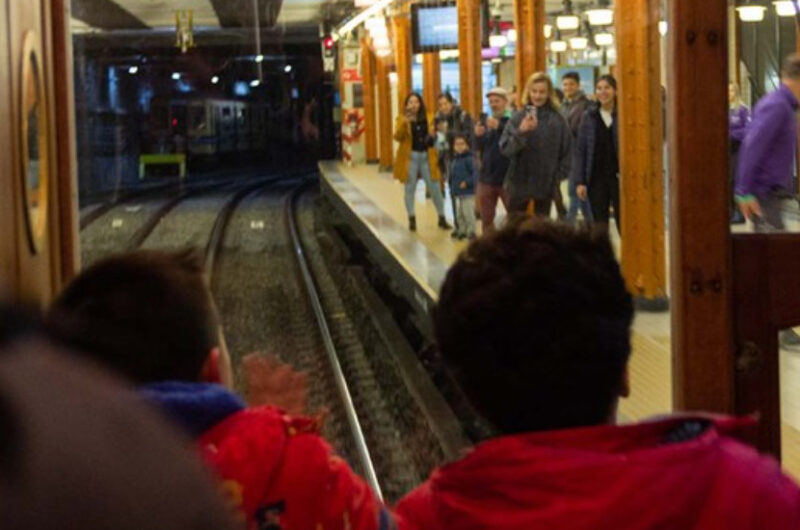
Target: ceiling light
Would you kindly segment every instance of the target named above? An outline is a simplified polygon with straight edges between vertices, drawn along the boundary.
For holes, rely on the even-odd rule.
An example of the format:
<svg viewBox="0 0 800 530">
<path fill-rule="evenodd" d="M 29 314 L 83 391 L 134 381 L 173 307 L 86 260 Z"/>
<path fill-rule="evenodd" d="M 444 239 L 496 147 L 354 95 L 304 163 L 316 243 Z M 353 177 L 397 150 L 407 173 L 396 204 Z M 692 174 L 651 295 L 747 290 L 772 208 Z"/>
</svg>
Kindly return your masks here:
<svg viewBox="0 0 800 530">
<path fill-rule="evenodd" d="M 391 50 L 387 48 L 376 49 L 376 56 L 381 57 L 385 57 L 391 54 Z"/>
<path fill-rule="evenodd" d="M 604 26 L 613 24 L 614 18 L 614 13 L 612 9 L 604 8 L 600 8 L 585 11 L 588 18 L 589 24 L 593 26 Z"/>
<path fill-rule="evenodd" d="M 588 44 L 588 38 L 579 36 L 570 38 L 569 43 L 571 49 L 576 50 L 583 50 L 587 48 Z"/>
<path fill-rule="evenodd" d="M 139 69 L 138 66 L 132 66 L 128 69 L 128 73 L 132 75 L 133 75 L 137 74 Z"/>
<path fill-rule="evenodd" d="M 255 62 L 258 63 L 262 63 L 264 60 L 264 55 L 260 54 L 259 54 L 255 56 Z"/>
<path fill-rule="evenodd" d="M 544 35 L 546 39 L 548 39 L 552 37 L 553 33 L 553 25 L 551 24 L 544 24 Z"/>
<path fill-rule="evenodd" d="M 379 48 L 385 48 L 387 49 L 391 47 L 388 37 L 378 37 L 380 38 L 376 38 L 372 41 L 374 48 L 378 49 Z"/>
<path fill-rule="evenodd" d="M 794 16 L 796 13 L 795 5 L 793 0 L 784 0 L 780 1 L 773 1 L 778 16 L 785 17 Z"/>
<path fill-rule="evenodd" d="M 594 37 L 595 43 L 599 46 L 611 46 L 614 42 L 614 38 L 613 34 L 609 33 L 597 33 Z"/>
<path fill-rule="evenodd" d="M 516 42 L 518 37 L 516 29 L 512 29 L 514 28 L 508 30 L 506 35 L 509 42 Z"/>
<path fill-rule="evenodd" d="M 397 83 L 398 79 L 398 75 L 396 71 L 394 71 L 389 73 L 389 77 L 390 83 Z"/>
<path fill-rule="evenodd" d="M 414 57 L 416 64 L 422 64 L 423 62 L 423 55 L 421 54 L 416 54 Z"/>
<path fill-rule="evenodd" d="M 252 81 L 251 80 L 250 85 L 252 87 L 257 87 L 261 84 L 260 80 L 257 79 Z"/>
<path fill-rule="evenodd" d="M 373 38 L 384 38 L 388 37 L 388 31 L 385 25 L 368 30 L 369 35 Z"/>
<path fill-rule="evenodd" d="M 567 51 L 568 45 L 566 41 L 561 40 L 557 40 L 550 43 L 550 48 L 552 52 L 561 53 Z"/>
<path fill-rule="evenodd" d="M 659 32 L 662 36 L 666 36 L 668 32 L 668 22 L 663 20 L 658 23 Z"/>
<path fill-rule="evenodd" d="M 381 17 L 376 17 L 368 19 L 365 23 L 366 30 L 372 31 L 377 28 L 383 27 L 384 28 L 386 27 L 386 23 L 385 18 Z"/>
<path fill-rule="evenodd" d="M 556 22 L 556 26 L 561 30 L 575 30 L 579 28 L 580 24 L 580 20 L 578 16 L 572 15 L 562 15 L 557 17 Z"/>
<path fill-rule="evenodd" d="M 491 48 L 501 48 L 507 45 L 508 41 L 507 37 L 501 34 L 496 35 L 491 35 L 489 38 L 489 43 Z"/>
<path fill-rule="evenodd" d="M 394 0 L 378 0 L 375 4 L 361 11 L 356 15 L 340 26 L 335 32 L 339 37 L 343 37 L 368 19 L 375 17 L 380 13 L 388 6 L 393 3 Z"/>
<path fill-rule="evenodd" d="M 220 78 L 216 75 L 211 78 L 211 83 L 214 84 L 218 84 L 220 80 Z"/>
<path fill-rule="evenodd" d="M 742 22 L 759 22 L 764 20 L 766 8 L 767 7 L 755 5 L 744 5 L 736 8 L 736 9 Z"/>
<path fill-rule="evenodd" d="M 286 73 L 290 73 L 292 70 L 292 65 L 288 64 L 284 67 L 284 72 Z"/>
<path fill-rule="evenodd" d="M 172 73 L 171 78 L 176 81 L 180 80 L 181 78 L 181 74 L 177 72 L 173 72 L 175 73 Z"/>
</svg>

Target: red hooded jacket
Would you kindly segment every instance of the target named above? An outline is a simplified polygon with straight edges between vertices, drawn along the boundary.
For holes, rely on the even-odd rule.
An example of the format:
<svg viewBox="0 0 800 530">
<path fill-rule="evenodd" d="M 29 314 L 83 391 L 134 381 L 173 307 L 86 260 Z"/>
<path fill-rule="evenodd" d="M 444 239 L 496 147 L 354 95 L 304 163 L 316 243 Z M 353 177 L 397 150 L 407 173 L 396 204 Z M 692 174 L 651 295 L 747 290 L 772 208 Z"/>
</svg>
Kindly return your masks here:
<svg viewBox="0 0 800 530">
<path fill-rule="evenodd" d="M 473 529 L 646 530 L 681 530 L 800 529 L 800 488 L 783 474 L 775 461 L 723 434 L 742 424 L 742 420 L 688 418 L 684 417 L 620 427 L 608 426 L 539 433 L 499 438 L 483 443 L 463 459 L 435 471 L 429 480 L 398 503 L 398 524 L 401 529 Z M 683 425 L 702 425 L 693 435 L 680 437 Z"/>
</svg>

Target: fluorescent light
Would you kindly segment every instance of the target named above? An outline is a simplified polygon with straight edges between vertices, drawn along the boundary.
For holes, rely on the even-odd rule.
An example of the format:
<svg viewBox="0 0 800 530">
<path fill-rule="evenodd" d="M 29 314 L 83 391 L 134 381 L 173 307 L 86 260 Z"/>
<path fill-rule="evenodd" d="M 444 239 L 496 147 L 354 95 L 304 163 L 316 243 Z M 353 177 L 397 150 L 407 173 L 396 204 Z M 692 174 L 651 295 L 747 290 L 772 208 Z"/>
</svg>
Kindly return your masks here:
<svg viewBox="0 0 800 530">
<path fill-rule="evenodd" d="M 335 33 L 340 37 L 343 37 L 362 23 L 367 20 L 377 15 L 388 6 L 392 4 L 395 0 L 379 0 L 378 2 L 360 12 L 355 16 L 339 27 Z"/>
<path fill-rule="evenodd" d="M 552 37 L 553 33 L 553 28 L 552 24 L 544 24 L 544 35 L 546 39 L 548 39 Z"/>
<path fill-rule="evenodd" d="M 264 55 L 260 54 L 259 54 L 255 56 L 255 62 L 258 63 L 262 63 L 264 60 Z"/>
<path fill-rule="evenodd" d="M 507 37 L 501 34 L 499 35 L 490 35 L 489 39 L 489 43 L 491 48 L 501 48 L 507 45 L 508 41 Z"/>
<path fill-rule="evenodd" d="M 561 53 L 567 51 L 568 45 L 566 41 L 561 40 L 557 40 L 550 43 L 550 48 L 552 52 Z"/>
<path fill-rule="evenodd" d="M 252 87 L 257 87 L 261 84 L 260 80 L 257 79 L 252 81 L 251 80 L 250 85 Z"/>
<path fill-rule="evenodd" d="M 767 7 L 754 5 L 747 5 L 743 6 L 736 7 L 736 9 L 742 22 L 759 22 L 764 20 L 766 8 Z"/>
<path fill-rule="evenodd" d="M 133 75 L 137 74 L 139 69 L 138 66 L 132 66 L 128 69 L 128 73 L 132 75 Z"/>
<path fill-rule="evenodd" d="M 614 38 L 613 34 L 609 33 L 597 33 L 594 37 L 595 43 L 599 46 L 611 46 L 614 42 Z"/>
<path fill-rule="evenodd" d="M 588 18 L 589 24 L 593 26 L 604 26 L 613 24 L 614 18 L 614 13 L 612 9 L 604 8 L 588 10 L 585 12 Z"/>
<path fill-rule="evenodd" d="M 211 78 L 211 83 L 214 84 L 218 84 L 220 80 L 220 78 L 216 75 Z"/>
<path fill-rule="evenodd" d="M 785 17 L 794 16 L 796 13 L 794 2 L 791 0 L 784 0 L 780 1 L 773 1 L 778 16 Z"/>
<path fill-rule="evenodd" d="M 176 81 L 180 80 L 181 78 L 181 74 L 177 72 L 173 72 L 175 73 L 172 73 L 171 78 Z"/>
<path fill-rule="evenodd" d="M 580 20 L 578 16 L 572 15 L 562 15 L 557 17 L 556 22 L 558 29 L 563 30 L 575 30 L 579 28 L 580 24 Z"/>
<path fill-rule="evenodd" d="M 292 65 L 288 64 L 284 67 L 284 72 L 286 73 L 290 73 L 292 70 Z"/>
<path fill-rule="evenodd" d="M 509 42 L 516 42 L 518 37 L 516 29 L 511 28 L 507 32 L 507 38 Z"/>
<path fill-rule="evenodd" d="M 663 20 L 659 21 L 658 25 L 659 29 L 659 33 L 663 36 L 666 36 L 668 32 L 668 22 Z"/>
<path fill-rule="evenodd" d="M 584 37 L 572 37 L 569 41 L 570 47 L 574 50 L 583 50 L 587 48 L 588 44 L 588 38 Z"/>
</svg>

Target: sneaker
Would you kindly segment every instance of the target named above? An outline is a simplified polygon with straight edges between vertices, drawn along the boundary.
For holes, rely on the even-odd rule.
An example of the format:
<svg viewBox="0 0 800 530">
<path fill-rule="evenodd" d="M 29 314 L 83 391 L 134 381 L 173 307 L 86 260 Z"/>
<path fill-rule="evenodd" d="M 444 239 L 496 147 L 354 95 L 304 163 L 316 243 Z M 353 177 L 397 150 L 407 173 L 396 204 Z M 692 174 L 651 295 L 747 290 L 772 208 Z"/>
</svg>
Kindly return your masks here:
<svg viewBox="0 0 800 530">
<path fill-rule="evenodd" d="M 442 229 L 448 230 L 453 228 L 452 226 L 448 224 L 446 218 L 443 216 L 439 216 L 438 227 Z"/>
<path fill-rule="evenodd" d="M 413 232 L 417 231 L 416 230 L 416 219 L 414 216 L 410 216 L 412 217 L 409 217 L 409 230 Z"/>
</svg>

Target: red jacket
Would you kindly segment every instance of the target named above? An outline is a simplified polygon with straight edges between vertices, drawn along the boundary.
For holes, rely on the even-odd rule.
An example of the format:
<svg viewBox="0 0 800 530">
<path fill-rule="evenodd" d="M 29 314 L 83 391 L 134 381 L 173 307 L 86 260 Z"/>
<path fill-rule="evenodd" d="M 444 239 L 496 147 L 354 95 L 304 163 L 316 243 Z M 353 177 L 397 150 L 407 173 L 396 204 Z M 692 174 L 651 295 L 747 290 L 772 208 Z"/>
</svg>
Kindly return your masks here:
<svg viewBox="0 0 800 530">
<path fill-rule="evenodd" d="M 715 419 L 705 430 L 693 437 L 680 436 L 688 418 L 677 418 L 622 427 L 606 426 L 504 437 L 485 442 L 461 460 L 436 470 L 427 482 L 404 498 L 397 507 L 398 524 L 401 529 L 548 529 L 681 530 L 800 529 L 800 488 L 783 474 L 775 461 L 723 434 L 742 424 L 741 420 Z"/>
<path fill-rule="evenodd" d="M 333 454 L 330 447 L 317 433 L 317 426 L 311 419 L 287 417 L 274 408 L 263 407 L 235 412 L 204 433 L 199 439 L 204 456 L 222 480 L 224 491 L 242 511 L 250 529 L 317 530 L 374 530 L 389 525 L 388 518 L 364 481 L 355 475 L 344 461 Z"/>
</svg>

